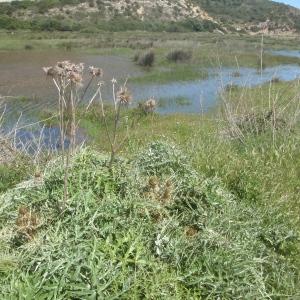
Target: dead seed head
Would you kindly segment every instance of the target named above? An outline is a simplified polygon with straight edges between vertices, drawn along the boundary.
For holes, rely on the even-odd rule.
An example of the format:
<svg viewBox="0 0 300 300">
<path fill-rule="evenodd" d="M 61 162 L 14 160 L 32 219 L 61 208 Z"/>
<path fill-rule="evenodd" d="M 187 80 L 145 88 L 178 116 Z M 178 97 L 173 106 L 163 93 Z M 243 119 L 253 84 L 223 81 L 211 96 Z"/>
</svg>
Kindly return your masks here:
<svg viewBox="0 0 300 300">
<path fill-rule="evenodd" d="M 69 77 L 70 81 L 76 84 L 80 84 L 82 81 L 82 75 L 79 73 L 72 71 L 71 73 L 70 71 Z"/>
<path fill-rule="evenodd" d="M 173 191 L 172 192 L 172 187 L 171 185 L 167 185 L 167 182 L 166 184 L 163 191 L 161 198 L 162 202 L 165 203 L 169 202 L 171 200 Z"/>
<path fill-rule="evenodd" d="M 52 66 L 54 67 L 43 67 L 43 69 L 47 76 L 53 77 L 57 78 L 58 77 L 64 76 L 63 75 L 64 70 L 61 68 L 57 66 Z"/>
<path fill-rule="evenodd" d="M 89 72 L 92 76 L 97 77 L 102 77 L 103 75 L 103 70 L 101 68 L 93 67 L 95 66 L 90 66 L 89 68 Z"/>
<path fill-rule="evenodd" d="M 17 231 L 22 235 L 28 240 L 31 240 L 34 236 L 36 232 L 38 225 L 38 218 L 36 214 L 32 212 L 27 207 L 21 206 L 18 211 L 18 217 L 16 221 Z"/>
<path fill-rule="evenodd" d="M 144 107 L 146 112 L 152 112 L 156 109 L 157 103 L 156 105 L 156 100 L 153 98 L 151 98 L 145 102 Z"/>
<path fill-rule="evenodd" d="M 195 237 L 198 233 L 198 229 L 194 226 L 186 226 L 184 232 L 185 230 L 185 234 L 188 238 L 192 238 Z"/>
<path fill-rule="evenodd" d="M 117 94 L 117 99 L 120 103 L 121 104 L 126 105 L 130 104 L 130 103 L 132 99 L 131 93 L 129 91 L 126 87 L 122 87 Z"/>
<path fill-rule="evenodd" d="M 47 67 L 43 67 L 43 69 L 47 76 L 49 76 L 56 79 L 65 79 L 72 82 L 76 84 L 80 84 L 82 81 L 82 74 L 84 70 L 84 64 L 82 63 L 76 64 L 72 63 L 69 61 L 62 61 L 57 63 L 55 66 Z"/>
<path fill-rule="evenodd" d="M 159 185 L 159 181 L 157 177 L 153 176 L 149 178 L 148 184 L 150 188 L 154 189 Z"/>
</svg>

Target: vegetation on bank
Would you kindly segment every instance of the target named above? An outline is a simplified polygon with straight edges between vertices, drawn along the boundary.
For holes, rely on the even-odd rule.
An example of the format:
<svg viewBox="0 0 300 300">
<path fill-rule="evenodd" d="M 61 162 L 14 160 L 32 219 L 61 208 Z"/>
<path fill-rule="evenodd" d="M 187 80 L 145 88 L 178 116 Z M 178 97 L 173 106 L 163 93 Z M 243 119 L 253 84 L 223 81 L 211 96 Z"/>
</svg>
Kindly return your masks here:
<svg viewBox="0 0 300 300">
<path fill-rule="evenodd" d="M 24 182 L 16 189 L 11 189 L 1 196 L 0 215 L 1 244 L 0 267 L 1 297 L 37 297 L 47 299 L 54 297 L 61 299 L 71 297 L 120 297 L 127 299 L 174 297 L 178 299 L 219 297 L 230 298 L 245 297 L 261 299 L 268 297 L 297 297 L 299 293 L 299 208 L 298 197 L 299 135 L 293 130 L 279 129 L 276 133 L 276 144 L 272 143 L 272 126 L 259 133 L 248 131 L 243 141 L 227 136 L 228 123 L 216 121 L 214 116 L 177 115 L 167 116 L 144 116 L 130 135 L 130 139 L 111 171 L 107 166 L 109 145 L 100 116 L 95 109 L 91 110 L 81 124 L 95 144 L 93 148 L 102 150 L 101 154 L 90 149 L 81 150 L 73 157 L 69 177 L 69 197 L 65 209 L 61 211 L 63 187 L 63 170 L 59 158 L 47 164 L 39 175 L 28 172 L 30 181 Z M 156 142 L 164 135 L 166 142 Z M 257 92 L 257 104 L 261 100 Z M 268 94 L 266 87 L 263 97 Z"/>
<path fill-rule="evenodd" d="M 5 164 L 0 163 L 0 193 L 1 193 L 7 190 L 7 189 L 12 188 L 18 183 L 25 179 L 30 171 L 31 166 L 29 163 L 30 167 L 26 165 L 25 160 L 21 159 L 16 159 L 13 163 Z"/>
<path fill-rule="evenodd" d="M 68 32 L 77 32 L 81 31 L 94 33 L 103 31 L 114 32 L 132 31 L 141 30 L 151 32 L 212 32 L 220 27 L 211 21 L 194 19 L 189 19 L 182 21 L 168 21 L 170 22 L 156 20 L 146 21 L 142 21 L 138 19 L 131 19 L 118 17 L 109 21 L 98 20 L 94 23 L 87 21 L 77 22 L 73 19 L 57 17 L 38 17 L 28 20 L 23 20 L 15 17 L 9 16 L 1 11 L 0 14 L 0 29 L 11 30 L 23 30 L 25 29 L 35 31 L 42 31 L 51 32 L 55 31 Z M 0 4 L 0 10 L 1 8 L 1 2 Z"/>
<path fill-rule="evenodd" d="M 160 299 L 167 298 L 184 299 L 219 298 L 224 299 L 249 298 L 259 299 L 288 297 L 293 299 L 300 296 L 300 255 L 299 167 L 300 163 L 299 130 L 299 82 L 282 82 L 274 79 L 270 83 L 254 88 L 241 88 L 229 85 L 220 97 L 220 106 L 206 115 L 188 115 L 178 114 L 163 116 L 138 109 L 120 110 L 117 134 L 119 138 L 128 133 L 128 139 L 110 167 L 111 142 L 107 133 L 114 132 L 116 121 L 113 107 L 105 107 L 105 118 L 101 106 L 94 104 L 77 112 L 76 121 L 87 136 L 90 148 L 78 149 L 70 161 L 68 171 L 68 197 L 64 202 L 65 169 L 61 156 L 39 162 L 39 170 L 29 165 L 21 177 L 15 176 L 18 164 L 7 164 L 0 174 L 13 174 L 3 183 L 0 198 L 0 294 L 2 298 L 20 297 L 46 299 L 85 298 Z M 154 69 L 160 62 L 163 66 L 186 67 L 187 62 L 169 63 L 166 49 L 155 49 Z M 123 90 L 117 96 L 127 103 L 131 97 L 128 91 Z M 117 48 L 125 55 L 130 56 L 135 52 Z M 102 73 L 96 68 L 90 68 L 91 74 Z M 57 126 L 56 119 L 46 126 Z M 134 126 L 129 126 L 129 120 L 134 120 Z M 193 52 L 192 61 L 198 56 Z M 45 68 L 48 74 L 53 69 Z M 174 100 L 184 103 L 184 99 Z"/>
</svg>

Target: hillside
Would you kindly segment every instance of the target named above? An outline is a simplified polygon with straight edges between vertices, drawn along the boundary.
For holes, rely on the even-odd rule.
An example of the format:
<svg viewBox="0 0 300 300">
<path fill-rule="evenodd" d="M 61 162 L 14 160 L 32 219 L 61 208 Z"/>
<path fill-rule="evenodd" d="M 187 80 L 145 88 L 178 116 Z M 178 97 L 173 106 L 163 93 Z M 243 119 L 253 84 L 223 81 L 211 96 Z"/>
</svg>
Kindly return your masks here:
<svg viewBox="0 0 300 300">
<path fill-rule="evenodd" d="M 219 0 L 194 0 L 194 2 L 198 4 L 207 12 L 221 23 L 230 24 L 234 26 L 238 25 L 240 27 L 250 31 L 254 31 L 265 30 L 271 32 L 280 32 L 291 31 L 300 29 L 300 10 L 296 8 L 287 5 L 265 0 L 227 0 L 223 1 Z"/>
<path fill-rule="evenodd" d="M 84 29 L 89 31 L 106 30 L 114 31 L 139 29 L 153 31 L 207 31 L 220 30 L 224 32 L 240 31 L 245 32 L 256 32 L 265 31 L 271 33 L 281 33 L 294 32 L 300 29 L 300 10 L 281 4 L 266 0 L 221 0 L 177 0 L 173 1 L 165 0 L 154 1 L 144 0 L 123 0 L 119 1 L 97 0 L 84 1 L 80 0 L 42 0 L 37 2 L 27 1 L 16 1 L 9 3 L 0 3 L 0 28 L 9 29 L 26 28 L 30 29 L 71 31 Z"/>
</svg>

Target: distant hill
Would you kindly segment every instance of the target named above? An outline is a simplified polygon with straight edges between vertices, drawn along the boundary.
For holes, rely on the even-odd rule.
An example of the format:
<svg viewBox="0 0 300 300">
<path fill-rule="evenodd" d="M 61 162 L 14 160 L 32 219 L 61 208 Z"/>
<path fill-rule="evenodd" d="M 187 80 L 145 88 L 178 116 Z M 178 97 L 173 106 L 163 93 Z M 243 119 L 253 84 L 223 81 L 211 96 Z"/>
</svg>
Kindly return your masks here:
<svg viewBox="0 0 300 300">
<path fill-rule="evenodd" d="M 266 0 L 151 0 L 50 0 L 30 1 L 15 1 L 8 3 L 0 3 L 0 28 L 12 30 L 22 28 L 42 30 L 85 30 L 89 31 L 106 30 L 118 31 L 123 30 L 133 30 L 137 29 L 159 31 L 217 31 L 225 33 L 235 31 L 249 33 L 265 32 L 278 34 L 300 32 L 300 10 L 287 5 L 281 4 Z"/>
<path fill-rule="evenodd" d="M 199 6 L 213 17 L 223 24 L 228 24 L 252 31 L 256 31 L 263 30 L 271 32 L 280 32 L 300 30 L 300 10 L 294 7 L 272 1 L 264 0 L 193 0 L 194 3 L 199 5 Z"/>
</svg>

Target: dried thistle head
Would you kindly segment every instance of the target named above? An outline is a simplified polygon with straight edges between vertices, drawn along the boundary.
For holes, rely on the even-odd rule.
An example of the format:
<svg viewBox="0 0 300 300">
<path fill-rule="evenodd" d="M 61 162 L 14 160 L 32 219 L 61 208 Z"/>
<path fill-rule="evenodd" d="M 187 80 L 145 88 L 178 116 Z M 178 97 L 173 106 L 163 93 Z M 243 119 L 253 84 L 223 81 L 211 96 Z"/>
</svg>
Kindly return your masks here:
<svg viewBox="0 0 300 300">
<path fill-rule="evenodd" d="M 94 77 L 102 77 L 103 75 L 103 70 L 101 68 L 93 67 L 95 66 L 90 66 L 89 69 L 90 76 L 91 75 Z"/>
<path fill-rule="evenodd" d="M 69 61 L 62 61 L 57 63 L 55 66 L 47 67 L 43 67 L 43 69 L 47 76 L 50 76 L 54 78 L 58 78 L 62 79 L 63 78 L 76 84 L 80 84 L 82 81 L 82 74 L 84 69 L 84 65 L 83 63 L 75 64 Z"/>
<path fill-rule="evenodd" d="M 161 196 L 161 201 L 164 203 L 166 203 L 170 201 L 172 197 L 172 189 L 168 187 L 165 187 L 165 188 Z"/>
<path fill-rule="evenodd" d="M 36 214 L 32 212 L 31 211 L 31 210 L 24 206 L 20 206 L 18 212 L 18 216 L 16 221 L 17 229 L 18 233 L 25 237 L 27 240 L 31 240 L 36 232 L 38 225 L 38 218 Z"/>
<path fill-rule="evenodd" d="M 67 60 L 66 61 L 62 61 L 58 62 L 57 63 L 56 65 L 61 68 L 66 69 L 66 68 L 70 68 L 71 62 Z"/>
<path fill-rule="evenodd" d="M 128 87 L 120 87 L 122 88 L 118 91 L 117 96 L 117 100 L 118 100 L 120 104 L 126 105 L 130 104 L 130 103 L 132 99 L 132 98 L 131 94 L 127 88 Z"/>
<path fill-rule="evenodd" d="M 38 180 L 42 178 L 42 173 L 40 171 L 36 171 L 34 175 L 35 179 Z"/>
<path fill-rule="evenodd" d="M 144 103 L 144 107 L 146 112 L 152 112 L 156 109 L 157 103 L 156 105 L 156 100 L 153 98 L 151 98 Z"/>
<path fill-rule="evenodd" d="M 56 65 L 56 66 L 47 67 L 43 67 L 43 69 L 47 76 L 51 77 L 55 78 L 53 77 L 58 77 L 63 76 L 64 72 L 64 70 L 60 67 Z"/>
<path fill-rule="evenodd" d="M 185 231 L 185 235 L 189 238 L 191 238 L 195 237 L 198 233 L 198 228 L 197 230 L 196 226 L 186 226 L 184 230 Z"/>
<path fill-rule="evenodd" d="M 19 221 L 19 217 L 21 217 L 29 213 L 29 212 L 28 208 L 24 206 L 20 206 L 18 210 L 18 217 L 17 222 Z"/>
<path fill-rule="evenodd" d="M 45 72 L 47 76 L 54 76 L 54 72 L 53 67 L 43 67 L 43 71 Z"/>
<path fill-rule="evenodd" d="M 156 189 L 159 185 L 159 181 L 157 177 L 155 176 L 153 176 L 149 178 L 148 184 L 151 189 Z"/>
<path fill-rule="evenodd" d="M 79 73 L 83 73 L 84 69 L 84 63 L 80 63 L 74 66 L 75 68 L 76 69 L 72 71 L 75 71 Z"/>
<path fill-rule="evenodd" d="M 77 72 L 73 71 L 68 74 L 68 79 L 73 83 L 77 84 L 81 84 L 81 83 L 83 79 L 81 74 Z"/>
<path fill-rule="evenodd" d="M 165 187 L 172 188 L 172 182 L 169 178 L 167 181 L 166 179 L 165 186 L 167 186 Z"/>
</svg>

